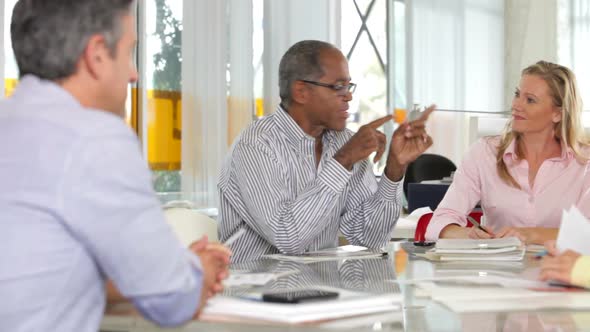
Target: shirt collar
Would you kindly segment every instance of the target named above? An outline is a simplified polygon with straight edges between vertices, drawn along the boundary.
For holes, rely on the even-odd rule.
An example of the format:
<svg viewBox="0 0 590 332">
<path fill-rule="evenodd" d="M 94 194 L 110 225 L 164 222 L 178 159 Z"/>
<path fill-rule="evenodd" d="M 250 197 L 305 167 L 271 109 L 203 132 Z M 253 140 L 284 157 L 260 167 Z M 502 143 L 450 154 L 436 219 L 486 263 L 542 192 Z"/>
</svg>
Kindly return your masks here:
<svg viewBox="0 0 590 332">
<path fill-rule="evenodd" d="M 575 156 L 572 148 L 568 146 L 566 146 L 562 141 L 561 146 L 561 150 L 562 152 L 560 157 L 556 158 L 552 158 L 551 160 L 559 161 L 563 161 L 570 162 L 573 158 L 574 160 Z"/>
<path fill-rule="evenodd" d="M 305 133 L 302 129 L 288 113 L 279 105 L 275 113 L 275 121 L 278 126 L 283 132 L 288 144 L 305 154 L 309 154 L 313 155 L 315 146 L 315 138 Z"/>
<path fill-rule="evenodd" d="M 77 99 L 55 82 L 49 80 L 45 80 L 30 74 L 22 76 L 11 98 L 19 100 L 24 99 L 29 101 L 32 100 L 48 100 L 52 103 L 57 103 L 62 104 L 65 106 L 72 106 L 71 109 L 77 109 L 82 107 Z"/>
<path fill-rule="evenodd" d="M 561 146 L 561 156 L 553 158 L 547 159 L 551 161 L 556 161 L 569 163 L 574 157 L 573 151 L 570 146 L 566 146 L 562 141 Z M 513 163 L 517 161 L 518 157 L 516 153 L 516 138 L 513 138 L 510 144 L 505 151 L 503 155 L 503 160 L 507 163 Z"/>
<path fill-rule="evenodd" d="M 506 149 L 503 155 L 503 158 L 506 163 L 511 163 L 516 161 L 518 157 L 516 154 L 516 140 L 514 137 L 511 142 L 507 148 Z"/>
</svg>

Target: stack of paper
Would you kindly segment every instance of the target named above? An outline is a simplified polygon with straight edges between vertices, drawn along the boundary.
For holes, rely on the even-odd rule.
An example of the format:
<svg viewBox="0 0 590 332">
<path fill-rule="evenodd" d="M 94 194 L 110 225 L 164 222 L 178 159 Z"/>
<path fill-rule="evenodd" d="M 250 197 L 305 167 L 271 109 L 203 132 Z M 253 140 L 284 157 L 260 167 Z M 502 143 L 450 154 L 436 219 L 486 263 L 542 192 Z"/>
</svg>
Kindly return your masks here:
<svg viewBox="0 0 590 332">
<path fill-rule="evenodd" d="M 247 298 L 217 296 L 209 300 L 201 316 L 201 320 L 217 321 L 221 318 L 227 320 L 235 319 L 241 321 L 245 320 L 295 324 L 299 323 L 332 320 L 337 318 L 359 316 L 383 312 L 392 312 L 401 310 L 402 294 L 371 294 L 338 289 L 325 289 L 339 292 L 339 298 L 316 301 L 302 302 L 298 304 L 261 302 L 261 294 L 252 294 Z"/>
<path fill-rule="evenodd" d="M 441 239 L 437 241 L 435 248 L 427 252 L 426 257 L 433 260 L 447 261 L 470 260 L 483 261 L 481 260 L 498 261 L 519 261 L 523 259 L 525 252 L 525 248 L 522 242 L 516 237 L 509 238 L 487 239 Z"/>
</svg>

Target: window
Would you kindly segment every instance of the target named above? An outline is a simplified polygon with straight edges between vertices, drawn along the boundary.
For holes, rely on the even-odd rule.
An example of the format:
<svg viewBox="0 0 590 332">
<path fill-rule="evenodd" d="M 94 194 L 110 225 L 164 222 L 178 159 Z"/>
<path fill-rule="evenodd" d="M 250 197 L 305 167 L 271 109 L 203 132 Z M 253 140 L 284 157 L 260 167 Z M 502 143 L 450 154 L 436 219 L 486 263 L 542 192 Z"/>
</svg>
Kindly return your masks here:
<svg viewBox="0 0 590 332">
<path fill-rule="evenodd" d="M 154 174 L 154 187 L 156 191 L 161 192 L 180 191 L 181 145 L 182 129 L 181 72 L 182 58 L 181 54 L 182 22 L 182 1 L 172 0 L 153 0 L 142 2 L 145 6 L 145 30 L 139 42 L 144 42 L 145 55 L 144 68 L 139 68 L 146 90 L 146 105 L 142 115 L 146 117 L 146 131 L 143 144 L 147 144 L 147 161 Z"/>
<path fill-rule="evenodd" d="M 349 69 L 352 81 L 358 84 L 356 91 L 351 102 L 349 123 L 347 127 L 356 132 L 360 126 L 372 120 L 390 113 L 387 108 L 387 19 L 386 0 L 354 0 L 342 2 L 342 26 L 341 30 L 342 42 L 342 50 L 349 61 Z"/>
<path fill-rule="evenodd" d="M 358 86 L 350 106 L 351 114 L 347 127 L 356 132 L 360 126 L 387 114 L 395 114 L 395 121 L 402 122 L 405 118 L 406 99 L 405 78 L 406 73 L 405 52 L 405 6 L 404 1 L 374 0 L 341 1 L 341 44 L 342 50 L 349 60 L 349 69 L 352 79 Z M 383 158 L 376 167 L 376 172 L 380 173 L 387 159 Z M 389 138 L 392 131 L 392 126 L 385 126 L 385 132 Z"/>
<path fill-rule="evenodd" d="M 558 0 L 559 9 L 558 30 L 558 55 L 559 61 L 573 70 L 576 75 L 584 105 L 584 110 L 589 110 L 590 92 L 590 63 L 588 60 L 590 57 L 590 6 L 587 1 L 581 0 Z M 583 117 L 583 123 L 585 127 L 590 127 L 590 112 L 584 112 Z"/>
<path fill-rule="evenodd" d="M 7 96 L 11 95 L 18 82 L 18 69 L 12 48 L 10 33 L 10 25 L 13 8 L 17 1 L 18 0 L 5 0 L 4 3 L 4 56 L 5 61 L 4 66 L 4 79 L 5 95 Z"/>
<path fill-rule="evenodd" d="M 264 74 L 263 58 L 264 46 L 264 31 L 263 27 L 264 11 L 264 0 L 253 0 L 253 55 L 254 77 L 254 87 L 255 109 L 255 115 L 258 119 L 264 115 L 264 98 L 263 94 Z"/>
<path fill-rule="evenodd" d="M 138 63 L 138 70 L 145 87 L 146 105 L 144 113 L 139 107 L 141 94 L 134 83 L 129 85 L 126 113 L 126 122 L 141 134 L 140 118 L 146 117 L 147 129 L 142 142 L 147 145 L 147 159 L 150 167 L 153 171 L 154 188 L 158 191 L 180 191 L 180 184 L 181 100 L 181 44 L 182 22 L 182 1 L 174 0 L 151 0 L 139 3 L 138 11 L 145 10 L 145 26 L 141 27 L 141 19 L 138 19 L 138 31 L 145 33 L 139 35 L 138 48 L 145 49 L 144 66 Z M 12 10 L 17 0 L 4 0 L 4 48 L 5 56 L 4 73 L 5 95 L 11 95 L 18 82 L 18 68 L 13 54 L 10 36 L 10 25 Z"/>
</svg>

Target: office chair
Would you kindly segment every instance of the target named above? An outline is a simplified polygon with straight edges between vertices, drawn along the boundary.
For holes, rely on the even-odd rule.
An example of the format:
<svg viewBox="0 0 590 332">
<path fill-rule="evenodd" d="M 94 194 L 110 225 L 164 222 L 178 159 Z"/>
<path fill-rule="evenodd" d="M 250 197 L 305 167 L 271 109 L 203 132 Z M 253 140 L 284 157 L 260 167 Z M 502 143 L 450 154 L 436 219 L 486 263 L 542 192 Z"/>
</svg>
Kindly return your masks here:
<svg viewBox="0 0 590 332">
<path fill-rule="evenodd" d="M 450 176 L 452 172 L 456 170 L 456 167 L 453 162 L 444 156 L 433 154 L 421 154 L 416 160 L 409 164 L 405 174 L 405 177 L 403 185 L 403 191 L 406 198 L 408 198 L 408 183 L 418 183 L 425 180 L 438 180 Z"/>
<path fill-rule="evenodd" d="M 414 241 L 417 242 L 425 242 L 425 233 L 433 215 L 433 213 L 426 213 L 419 218 L 415 232 Z M 472 211 L 469 215 L 477 221 L 480 222 L 482 217 L 483 213 L 482 211 Z M 468 221 L 466 227 L 472 227 L 473 225 Z"/>
<path fill-rule="evenodd" d="M 178 207 L 164 209 L 165 217 L 182 244 L 187 247 L 193 242 L 200 239 L 204 235 L 208 236 L 209 241 L 216 242 L 218 241 L 217 228 L 217 221 L 200 212 L 193 209 Z"/>
</svg>

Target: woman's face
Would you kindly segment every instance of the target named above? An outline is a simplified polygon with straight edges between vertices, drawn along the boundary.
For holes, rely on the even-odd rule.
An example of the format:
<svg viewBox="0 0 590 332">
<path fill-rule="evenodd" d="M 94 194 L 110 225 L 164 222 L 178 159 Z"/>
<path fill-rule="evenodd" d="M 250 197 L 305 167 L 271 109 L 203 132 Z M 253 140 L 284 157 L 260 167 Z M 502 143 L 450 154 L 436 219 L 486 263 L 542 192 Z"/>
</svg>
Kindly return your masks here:
<svg viewBox="0 0 590 332">
<path fill-rule="evenodd" d="M 538 76 L 534 75 L 523 75 L 517 88 L 516 89 L 512 103 L 512 129 L 516 132 L 524 134 L 531 133 L 541 133 L 546 132 L 553 135 L 553 129 L 555 124 L 561 121 L 561 108 L 554 105 L 553 100 L 548 86 L 546 82 Z"/>
</svg>

